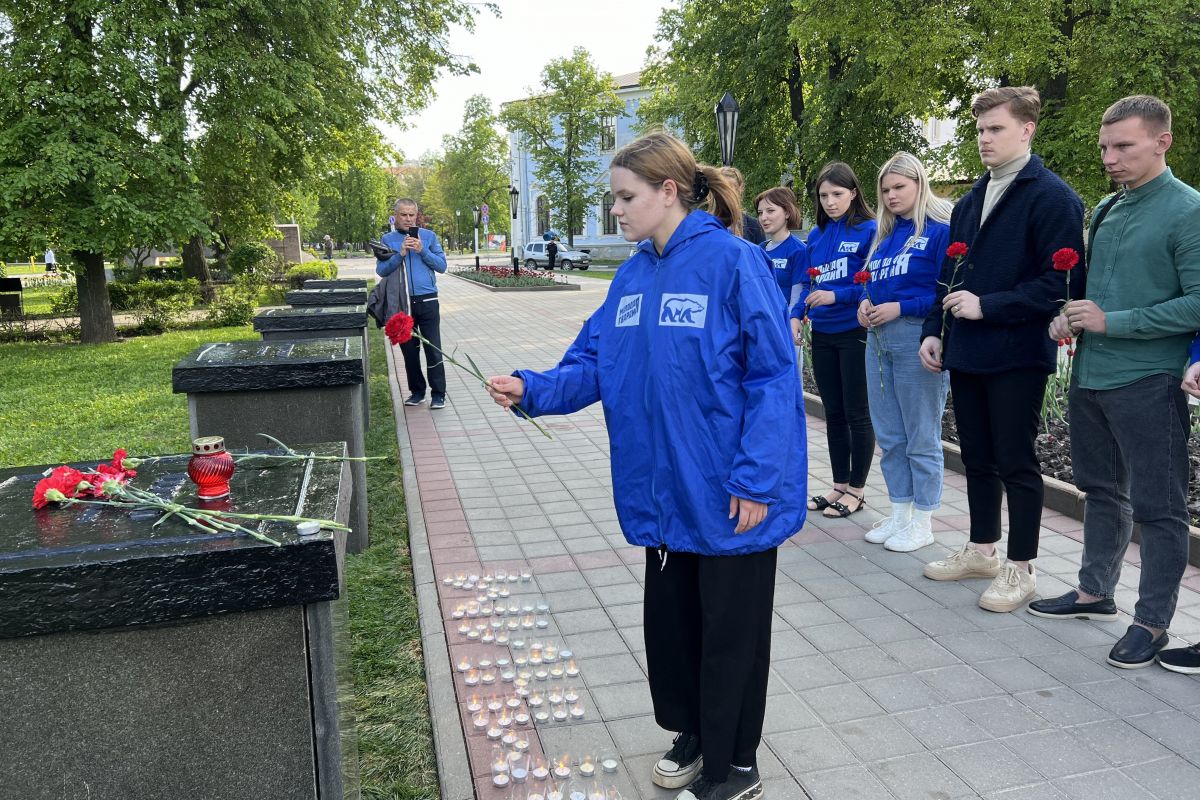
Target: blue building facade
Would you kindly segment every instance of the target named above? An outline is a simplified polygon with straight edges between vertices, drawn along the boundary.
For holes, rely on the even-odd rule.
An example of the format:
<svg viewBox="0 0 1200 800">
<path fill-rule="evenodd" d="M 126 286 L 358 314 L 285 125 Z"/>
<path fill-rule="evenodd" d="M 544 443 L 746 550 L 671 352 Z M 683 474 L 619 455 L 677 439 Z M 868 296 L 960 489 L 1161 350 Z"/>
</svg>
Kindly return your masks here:
<svg viewBox="0 0 1200 800">
<path fill-rule="evenodd" d="M 551 210 L 547 195 L 534 176 L 536 161 L 521 145 L 516 134 L 510 134 L 510 178 L 519 191 L 517 217 L 513 222 L 514 248 L 522 248 L 527 241 L 538 239 L 550 226 Z M 640 72 L 615 76 L 616 88 L 615 94 L 624 105 L 621 115 L 604 120 L 606 130 L 597 156 L 598 172 L 594 180 L 607 186 L 609 164 L 616 151 L 637 137 L 634 129 L 640 104 L 651 93 L 639 86 Z M 627 258 L 632 245 L 624 240 L 610 211 L 612 203 L 611 194 L 606 190 L 602 201 L 589 210 L 573 238 L 575 247 L 588 250 L 594 258 Z M 562 239 L 566 241 L 566 231 L 558 230 Z"/>
</svg>

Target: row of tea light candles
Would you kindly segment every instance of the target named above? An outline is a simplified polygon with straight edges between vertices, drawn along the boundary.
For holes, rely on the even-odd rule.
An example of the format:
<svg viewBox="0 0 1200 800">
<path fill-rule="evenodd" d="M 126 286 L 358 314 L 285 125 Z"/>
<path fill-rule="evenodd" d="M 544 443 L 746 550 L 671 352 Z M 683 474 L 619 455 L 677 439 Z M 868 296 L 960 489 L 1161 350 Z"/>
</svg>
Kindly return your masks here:
<svg viewBox="0 0 1200 800">
<path fill-rule="evenodd" d="M 536 600 L 527 597 L 518 599 L 509 597 L 501 598 L 490 598 L 485 595 L 478 595 L 475 599 L 458 603 L 451 615 L 455 619 L 495 616 L 512 616 L 529 615 L 535 612 L 541 614 L 549 611 L 549 606 L 543 598 L 538 596 Z M 500 602 L 503 598 L 507 602 Z"/>
<path fill-rule="evenodd" d="M 540 756 L 533 756 L 519 749 L 509 749 L 499 744 L 493 746 L 491 768 L 494 786 L 504 787 L 510 782 L 523 783 L 530 778 L 539 783 L 547 781 L 565 781 L 571 778 L 574 770 L 582 778 L 593 778 L 600 772 L 614 774 L 618 767 L 618 760 L 612 754 L 603 754 L 598 758 L 589 752 L 582 755 L 577 763 L 565 754 L 552 761 Z"/>
<path fill-rule="evenodd" d="M 467 709 L 472 716 L 473 726 L 476 732 L 485 733 L 490 739 L 501 739 L 506 730 L 514 726 L 526 726 L 532 720 L 541 723 L 553 721 L 560 722 L 583 719 L 585 711 L 576 689 L 570 687 L 563 689 L 552 689 L 544 699 L 540 693 L 535 693 L 526 698 L 508 696 L 502 699 L 494 696 L 485 702 L 474 696 L 468 700 Z"/>
<path fill-rule="evenodd" d="M 475 662 L 465 655 L 458 660 L 456 668 L 463 676 L 464 683 L 469 687 L 495 684 L 498 678 L 501 682 L 527 686 L 529 681 L 579 677 L 580 671 L 571 650 L 559 651 L 551 645 L 542 646 L 539 642 L 531 646 L 528 656 L 520 652 L 512 659 L 504 655 L 499 655 L 494 660 L 484 655 Z"/>
<path fill-rule="evenodd" d="M 444 576 L 442 580 L 443 585 L 456 589 L 473 590 L 478 589 L 499 591 L 501 584 L 528 583 L 532 580 L 532 572 L 527 568 L 511 571 L 499 567 L 495 571 L 486 571 L 483 575 L 473 574 L 461 570 L 451 575 Z"/>
</svg>

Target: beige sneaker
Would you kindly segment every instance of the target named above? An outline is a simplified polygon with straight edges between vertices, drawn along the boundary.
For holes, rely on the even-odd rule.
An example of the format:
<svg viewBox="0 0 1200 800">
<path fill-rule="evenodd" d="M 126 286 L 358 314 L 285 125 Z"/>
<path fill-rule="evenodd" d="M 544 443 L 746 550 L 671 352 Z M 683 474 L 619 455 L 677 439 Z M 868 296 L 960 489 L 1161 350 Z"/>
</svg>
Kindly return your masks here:
<svg viewBox="0 0 1200 800">
<path fill-rule="evenodd" d="M 1036 578 L 1032 571 L 1025 571 L 1010 561 L 1005 563 L 1001 571 L 981 596 L 979 602 L 980 608 L 999 613 L 1005 613 L 1013 611 L 1022 606 L 1036 594 Z"/>
<path fill-rule="evenodd" d="M 960 550 L 945 559 L 932 562 L 926 565 L 923 572 L 926 578 L 937 580 L 957 580 L 969 577 L 995 577 L 1000 571 L 1002 562 L 999 556 L 985 556 L 970 543 L 966 543 Z"/>
</svg>

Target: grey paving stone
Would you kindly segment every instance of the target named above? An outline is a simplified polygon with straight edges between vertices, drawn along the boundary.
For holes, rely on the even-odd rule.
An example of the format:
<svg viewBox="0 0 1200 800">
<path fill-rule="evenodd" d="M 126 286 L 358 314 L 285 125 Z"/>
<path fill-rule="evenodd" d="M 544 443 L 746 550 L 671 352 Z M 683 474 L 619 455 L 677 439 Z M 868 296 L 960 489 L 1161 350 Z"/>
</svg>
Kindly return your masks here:
<svg viewBox="0 0 1200 800">
<path fill-rule="evenodd" d="M 913 588 L 909 587 L 901 590 L 887 592 L 883 594 L 872 594 L 878 602 L 898 614 L 904 614 L 910 612 L 941 607 L 937 602 Z"/>
<path fill-rule="evenodd" d="M 1056 780 L 1055 785 L 1073 800 L 1151 800 L 1154 796 L 1144 790 L 1127 776 L 1116 770 L 1107 770 L 1099 772 Z"/>
<path fill-rule="evenodd" d="M 600 531 L 594 524 L 589 523 L 585 524 L 565 525 L 556 525 L 555 527 L 560 539 L 565 541 L 570 540 L 589 539 L 593 540 L 602 538 Z"/>
<path fill-rule="evenodd" d="M 1200 761 L 1200 721 L 1179 710 L 1170 710 L 1142 716 L 1129 718 L 1128 722 L 1174 752 L 1194 762 Z"/>
<path fill-rule="evenodd" d="M 841 618 L 822 603 L 818 602 L 802 603 L 780 607 L 776 607 L 776 613 L 796 629 L 801 631 L 808 627 L 839 622 Z"/>
<path fill-rule="evenodd" d="M 961 779 L 978 793 L 990 792 L 1040 782 L 1041 776 L 1000 742 L 982 742 L 938 751 L 936 756 Z"/>
<path fill-rule="evenodd" d="M 1001 689 L 968 665 L 960 664 L 917 672 L 917 676 L 930 686 L 939 697 L 950 702 L 955 702 L 995 696 L 1003 693 Z"/>
<path fill-rule="evenodd" d="M 1185 797 L 1188 791 L 1194 792 L 1200 788 L 1200 768 L 1177 756 L 1173 756 L 1166 759 L 1125 768 L 1123 772 L 1156 797 L 1173 799 Z"/>
<path fill-rule="evenodd" d="M 881 760 L 925 751 L 925 747 L 903 727 L 891 717 L 846 722 L 833 725 L 832 729 L 853 752 L 860 759 L 867 762 Z"/>
<path fill-rule="evenodd" d="M 580 662 L 581 670 L 585 668 L 583 665 L 588 658 L 623 654 L 629 654 L 630 650 L 623 637 L 615 630 L 606 630 L 579 634 L 568 635 L 564 637 L 566 644 L 576 655 Z"/>
<path fill-rule="evenodd" d="M 777 582 L 774 597 L 774 604 L 776 608 L 797 603 L 814 602 L 815 598 L 800 585 L 789 579 L 782 582 Z"/>
<path fill-rule="evenodd" d="M 591 691 L 594 700 L 604 720 L 609 721 L 622 718 L 643 715 L 654 712 L 648 684 L 642 679 L 635 682 L 594 687 Z"/>
<path fill-rule="evenodd" d="M 830 660 L 845 674 L 853 680 L 858 681 L 909 671 L 907 667 L 877 646 L 864 647 L 828 653 Z"/>
<path fill-rule="evenodd" d="M 1126 672 L 1124 677 L 1135 685 L 1161 699 L 1176 708 L 1184 708 L 1197 704 L 1196 682 L 1194 677 L 1171 672 L 1160 669 L 1143 669 L 1132 673 Z"/>
<path fill-rule="evenodd" d="M 989 740 L 993 737 L 965 716 L 953 706 L 942 705 L 895 714 L 893 718 L 901 724 L 929 749 L 938 749 Z"/>
<path fill-rule="evenodd" d="M 872 699 L 865 691 L 854 684 L 848 683 L 800 692 L 800 696 L 813 711 L 827 723 L 835 723 L 867 717 L 875 717 L 884 713 L 884 709 Z"/>
<path fill-rule="evenodd" d="M 561 541 L 556 539 L 544 541 L 536 542 L 531 542 L 520 545 L 525 560 L 543 557 L 565 555 L 568 551 Z"/>
<path fill-rule="evenodd" d="M 1002 696 L 957 704 L 955 708 L 980 727 L 994 737 L 1003 737 L 1046 729 L 1052 727 L 1049 723 L 1026 706 L 1009 696 Z"/>
<path fill-rule="evenodd" d="M 810 655 L 817 654 L 817 649 L 798 632 L 787 625 L 783 630 L 772 632 L 771 651 L 772 661 L 783 661 Z"/>
<path fill-rule="evenodd" d="M 927 637 L 924 633 L 899 616 L 893 614 L 892 616 L 852 621 L 852 625 L 869 639 L 876 644 L 913 639 L 921 639 Z"/>
<path fill-rule="evenodd" d="M 972 789 L 930 753 L 919 753 L 872 764 L 869 768 L 899 800 L 929 800 L 934 797 L 943 800 L 976 796 Z"/>
<path fill-rule="evenodd" d="M 553 526 L 558 527 L 576 525 L 590 525 L 591 519 L 584 513 L 580 511 L 576 512 L 554 513 L 546 514 Z"/>
<path fill-rule="evenodd" d="M 1050 688 L 1061 685 L 1060 681 L 1045 672 L 1024 658 L 1005 658 L 998 660 L 975 663 L 974 667 L 980 673 L 1007 692 L 1016 692 Z"/>
<path fill-rule="evenodd" d="M 652 753 L 660 755 L 670 748 L 673 734 L 664 731 L 655 723 L 653 714 L 639 717 L 630 717 L 606 723 L 607 728 L 619 752 L 624 756 L 635 756 Z"/>
<path fill-rule="evenodd" d="M 549 604 L 551 611 L 555 613 L 594 608 L 600 605 L 596 596 L 590 589 L 578 589 L 558 592 L 550 592 L 544 595 L 545 601 Z"/>
<path fill-rule="evenodd" d="M 635 604 L 627 604 L 615 606 L 606 606 L 606 610 L 614 624 L 619 629 L 623 627 L 641 625 L 644 619 L 644 605 L 639 602 Z M 610 587 L 598 587 L 595 592 L 599 595 L 602 590 Z M 641 592 L 640 586 L 637 591 Z"/>
<path fill-rule="evenodd" d="M 824 560 L 825 565 L 842 577 L 871 574 L 877 572 L 878 568 L 874 563 L 859 555 L 849 554 L 840 557 Z"/>
<path fill-rule="evenodd" d="M 583 577 L 579 572 L 573 570 L 561 572 L 542 574 L 536 574 L 534 579 L 542 592 L 547 593 L 558 591 L 589 588 Z"/>
<path fill-rule="evenodd" d="M 1166 703 L 1126 680 L 1115 678 L 1114 679 L 1093 683 L 1077 683 L 1073 685 L 1077 692 L 1118 717 L 1128 717 L 1168 710 L 1169 706 Z"/>
<path fill-rule="evenodd" d="M 629 583 L 609 586 L 597 586 L 594 590 L 602 605 L 610 609 L 620 606 L 629 607 L 636 607 L 639 619 L 641 615 L 641 606 L 644 595 L 644 589 L 632 579 Z"/>
<path fill-rule="evenodd" d="M 961 663 L 958 658 L 931 639 L 907 639 L 899 641 L 881 643 L 880 647 L 911 669 L 916 670 L 929 669 Z"/>
<path fill-rule="evenodd" d="M 839 577 L 835 571 L 814 559 L 780 565 L 779 570 L 802 585 L 811 580 L 828 579 Z"/>
<path fill-rule="evenodd" d="M 1027 625 L 1018 627 L 1008 628 L 993 632 L 993 636 L 1008 646 L 1017 654 L 1027 658 L 1038 655 L 1063 652 L 1064 648 L 1062 643 L 1037 628 Z"/>
<path fill-rule="evenodd" d="M 634 583 L 633 576 L 629 569 L 623 566 L 611 566 L 613 567 L 593 568 L 583 571 L 584 578 L 592 587 L 619 585 L 624 585 Z"/>
<path fill-rule="evenodd" d="M 1021 693 L 1014 695 L 1016 699 L 1053 724 L 1061 726 L 1076 725 L 1108 718 L 1114 716 L 1070 688 L 1064 687 L 1054 688 Z"/>
<path fill-rule="evenodd" d="M 1019 757 L 1046 778 L 1055 779 L 1104 769 L 1110 766 L 1105 760 L 1068 732 L 1061 730 L 1053 730 L 1018 735 L 1004 739 L 1004 744 Z"/>
<path fill-rule="evenodd" d="M 611 550 L 611 546 L 598 532 L 594 535 L 582 538 L 568 539 L 563 540 L 565 548 L 572 554 L 592 553 L 602 551 Z"/>
<path fill-rule="evenodd" d="M 805 730 L 768 734 L 765 738 L 771 749 L 784 765 L 788 769 L 795 775 L 854 764 L 857 760 L 852 753 L 831 730 L 824 728 L 815 728 Z"/>
<path fill-rule="evenodd" d="M 949 608 L 933 608 L 908 612 L 903 614 L 904 618 L 927 634 L 934 637 L 950 634 L 961 633 L 977 630 L 976 626 L 972 624 Z"/>
<path fill-rule="evenodd" d="M 937 705 L 939 701 L 926 684 L 913 674 L 905 673 L 896 675 L 864 680 L 858 684 L 888 713 L 893 713 Z"/>
<path fill-rule="evenodd" d="M 645 642 L 645 635 L 643 625 L 623 627 L 618 631 L 631 651 L 645 651 L 646 647 Z"/>
<path fill-rule="evenodd" d="M 1093 623 L 1076 620 L 1056 620 L 1028 615 L 1028 624 L 1033 625 L 1064 644 L 1076 649 L 1080 649 L 1090 646 L 1112 645 L 1125 631 L 1119 624 L 1107 623 Z"/>
<path fill-rule="evenodd" d="M 821 722 L 811 709 L 799 698 L 789 692 L 784 694 L 772 697 L 767 704 L 763 729 L 764 734 L 801 730 L 814 727 L 821 726 Z"/>
<path fill-rule="evenodd" d="M 1117 677 L 1122 671 L 1108 666 L 1074 651 L 1064 649 L 1059 652 L 1030 656 L 1029 661 L 1055 677 L 1063 684 L 1072 685 L 1085 682 L 1106 681 Z"/>
<path fill-rule="evenodd" d="M 594 690 L 597 687 L 637 681 L 644 681 L 646 677 L 637 660 L 627 653 L 614 655 L 582 658 L 576 659 L 582 675 L 587 685 Z"/>
<path fill-rule="evenodd" d="M 975 588 L 969 580 L 946 582 L 928 580 L 918 574 L 912 585 L 919 591 L 934 600 L 944 608 L 963 608 L 975 606 L 985 586 Z"/>
<path fill-rule="evenodd" d="M 820 600 L 827 600 L 864 594 L 863 590 L 844 578 L 840 577 L 826 578 L 805 580 L 801 583 L 807 591 Z"/>
<path fill-rule="evenodd" d="M 773 663 L 774 668 L 791 689 L 798 692 L 814 688 L 846 683 L 849 679 L 824 655 L 815 655 Z"/>
<path fill-rule="evenodd" d="M 602 753 L 615 753 L 616 747 L 605 724 L 598 721 L 593 722 L 558 725 L 538 726 L 537 732 L 545 754 L 551 761 L 568 754 L 573 761 L 578 761 L 579 756 L 589 753 L 597 757 Z"/>
<path fill-rule="evenodd" d="M 837 598 L 826 601 L 826 605 L 835 612 L 843 619 L 849 622 L 877 618 L 897 619 L 894 613 L 869 596 L 854 596 L 853 597 Z"/>
<path fill-rule="evenodd" d="M 845 800 L 849 798 L 890 798 L 894 797 L 865 766 L 847 766 L 825 771 L 805 774 L 801 780 L 804 792 L 813 800 Z"/>
<path fill-rule="evenodd" d="M 974 631 L 964 633 L 950 634 L 936 637 L 937 642 L 954 654 L 963 661 L 969 663 L 1006 658 L 1013 655 L 1012 649 L 988 631 Z"/>
<path fill-rule="evenodd" d="M 539 527 L 518 528 L 514 524 L 514 534 L 518 542 L 522 544 L 527 544 L 537 542 L 554 541 L 558 541 L 557 535 L 553 528 L 543 526 Z"/>
<path fill-rule="evenodd" d="M 1067 796 L 1051 784 L 1047 783 L 1040 783 L 987 794 L 985 800 L 1067 800 Z"/>
<path fill-rule="evenodd" d="M 808 626 L 800 630 L 801 634 L 819 650 L 824 653 L 854 648 L 864 647 L 872 643 L 847 622 L 838 622 L 832 624 L 816 626 Z"/>
<path fill-rule="evenodd" d="M 1164 758 L 1171 755 L 1171 751 L 1123 720 L 1105 720 L 1065 729 L 1113 766 L 1124 767 Z"/>
</svg>

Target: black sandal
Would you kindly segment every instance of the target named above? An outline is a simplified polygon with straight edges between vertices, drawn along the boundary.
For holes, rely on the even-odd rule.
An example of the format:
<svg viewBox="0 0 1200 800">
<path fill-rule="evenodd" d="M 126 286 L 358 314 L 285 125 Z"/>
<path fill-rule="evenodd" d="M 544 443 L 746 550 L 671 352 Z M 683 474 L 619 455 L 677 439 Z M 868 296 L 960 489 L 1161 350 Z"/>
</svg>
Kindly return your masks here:
<svg viewBox="0 0 1200 800">
<path fill-rule="evenodd" d="M 829 519 L 846 518 L 859 511 L 865 507 L 865 490 L 863 495 L 858 495 L 848 490 L 841 494 L 848 495 L 859 501 L 857 506 L 852 510 L 841 502 L 834 502 L 829 504 L 828 508 L 823 511 L 822 516 Z M 828 513 L 828 509 L 833 509 L 833 514 Z"/>
<path fill-rule="evenodd" d="M 836 503 L 836 501 L 831 501 L 826 497 L 822 495 L 815 495 L 810 498 L 808 505 L 808 510 L 813 511 L 822 510 L 828 508 Z M 833 489 L 833 491 L 838 493 L 838 499 L 846 493 L 841 490 Z"/>
</svg>

